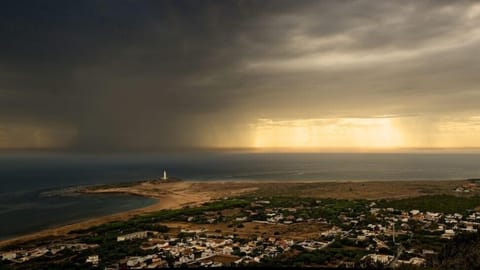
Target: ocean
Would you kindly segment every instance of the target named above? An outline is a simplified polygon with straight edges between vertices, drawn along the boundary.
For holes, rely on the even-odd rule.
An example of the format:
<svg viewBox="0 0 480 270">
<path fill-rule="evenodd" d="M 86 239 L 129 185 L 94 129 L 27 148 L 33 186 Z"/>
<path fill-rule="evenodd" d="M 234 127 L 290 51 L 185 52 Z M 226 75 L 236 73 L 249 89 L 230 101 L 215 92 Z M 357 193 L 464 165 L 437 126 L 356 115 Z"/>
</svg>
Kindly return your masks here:
<svg viewBox="0 0 480 270">
<path fill-rule="evenodd" d="M 357 153 L 353 154 L 339 153 L 236 153 L 202 152 L 204 153 L 95 155 L 75 154 L 0 154 L 0 239 L 5 239 L 56 226 L 76 222 L 90 218 L 146 206 L 155 203 L 153 199 L 124 195 L 81 195 L 71 192 L 71 188 L 82 186 L 132 181 L 160 177 L 164 169 L 171 175 L 188 181 L 227 180 L 284 180 L 353 181 L 378 180 L 386 181 L 399 180 L 440 180 L 480 178 L 480 153 L 398 153 L 394 154 L 380 153 Z"/>
</svg>

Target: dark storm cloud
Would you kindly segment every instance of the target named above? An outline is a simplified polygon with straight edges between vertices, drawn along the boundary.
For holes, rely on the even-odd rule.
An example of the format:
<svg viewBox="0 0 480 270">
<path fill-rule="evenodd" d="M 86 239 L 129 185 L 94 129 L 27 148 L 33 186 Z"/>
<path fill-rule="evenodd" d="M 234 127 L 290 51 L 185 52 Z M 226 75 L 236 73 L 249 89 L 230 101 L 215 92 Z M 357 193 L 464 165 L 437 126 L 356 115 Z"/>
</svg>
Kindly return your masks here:
<svg viewBox="0 0 480 270">
<path fill-rule="evenodd" d="M 477 75 L 479 70 L 479 33 L 476 29 L 480 18 L 475 2 L 425 1 L 114 1 L 7 1 L 0 9 L 0 125 L 0 138 L 11 137 L 12 130 L 40 129 L 54 141 L 59 137 L 70 136 L 61 147 L 92 150 L 137 149 L 154 149 L 219 145 L 216 140 L 226 137 L 245 145 L 241 129 L 262 118 L 374 117 L 380 115 L 407 115 L 478 114 L 476 102 L 480 100 Z"/>
</svg>

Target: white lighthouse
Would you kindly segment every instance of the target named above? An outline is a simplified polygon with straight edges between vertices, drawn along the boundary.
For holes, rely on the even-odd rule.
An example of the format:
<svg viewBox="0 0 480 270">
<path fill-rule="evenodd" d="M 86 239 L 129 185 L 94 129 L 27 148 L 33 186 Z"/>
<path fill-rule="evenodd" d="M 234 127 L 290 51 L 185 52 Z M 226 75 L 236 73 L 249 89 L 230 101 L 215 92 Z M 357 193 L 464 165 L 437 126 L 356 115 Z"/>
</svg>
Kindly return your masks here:
<svg viewBox="0 0 480 270">
<path fill-rule="evenodd" d="M 165 171 L 164 169 L 163 174 L 162 180 L 164 180 L 164 181 L 168 179 L 166 169 Z"/>
</svg>

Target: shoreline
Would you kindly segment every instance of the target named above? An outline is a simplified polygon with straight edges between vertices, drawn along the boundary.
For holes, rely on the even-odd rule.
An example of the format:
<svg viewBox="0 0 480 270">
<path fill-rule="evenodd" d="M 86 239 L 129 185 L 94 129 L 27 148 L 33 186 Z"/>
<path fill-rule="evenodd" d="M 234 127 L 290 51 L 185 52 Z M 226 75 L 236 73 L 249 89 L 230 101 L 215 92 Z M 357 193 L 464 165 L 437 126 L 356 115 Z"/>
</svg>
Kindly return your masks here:
<svg viewBox="0 0 480 270">
<path fill-rule="evenodd" d="M 275 181 L 271 180 L 219 180 L 160 182 L 147 181 L 143 182 L 132 182 L 132 186 L 109 186 L 104 188 L 96 186 L 87 186 L 78 192 L 82 194 L 123 194 L 146 197 L 157 200 L 156 202 L 148 206 L 99 217 L 92 218 L 66 225 L 62 225 L 11 238 L 0 240 L 0 248 L 14 244 L 37 240 L 41 238 L 65 236 L 71 231 L 87 228 L 118 220 L 126 220 L 138 215 L 169 209 L 198 205 L 215 199 L 251 193 L 266 194 L 285 194 L 293 196 L 309 196 L 321 198 L 332 197 L 343 199 L 354 199 L 358 198 L 371 199 L 400 198 L 449 193 L 456 186 L 469 183 L 469 180 L 460 179 L 456 180 L 432 180 L 360 181 L 353 180 L 339 181 L 304 180 L 300 181 L 286 180 Z"/>
<path fill-rule="evenodd" d="M 127 220 L 137 215 L 168 209 L 180 208 L 187 205 L 191 206 L 209 201 L 211 199 L 205 200 L 185 200 L 182 194 L 171 192 L 167 194 L 155 195 L 148 195 L 122 191 L 112 191 L 98 190 L 94 189 L 90 190 L 88 189 L 96 186 L 87 186 L 78 191 L 82 196 L 83 194 L 90 195 L 117 194 L 146 197 L 157 201 L 149 206 L 97 217 L 89 218 L 85 220 L 65 225 L 61 225 L 22 235 L 0 240 L 0 248 L 13 244 L 31 241 L 46 237 L 50 237 L 65 236 L 71 231 L 82 229 L 86 229 L 90 227 L 99 225 L 118 220 Z M 141 184 L 144 182 L 132 182 L 132 184 Z"/>
<path fill-rule="evenodd" d="M 18 233 L 5 236 L 3 235 L 0 239 L 0 243 L 13 239 L 23 237 L 45 231 L 73 225 L 96 219 L 107 217 L 123 213 L 125 213 L 150 207 L 159 203 L 158 199 L 125 193 L 99 194 L 83 194 L 76 192 L 77 194 L 72 196 L 79 197 L 89 197 L 98 198 L 101 200 L 115 198 L 113 199 L 121 200 L 120 204 L 126 202 L 124 207 L 116 207 L 99 213 L 81 214 L 83 215 L 59 221 L 55 220 L 46 224 L 37 225 L 37 228 L 28 229 L 23 232 Z M 117 201 L 109 201 L 108 205 L 116 205 Z M 63 195 L 49 195 L 49 197 L 61 196 Z M 130 200 L 141 200 L 131 202 Z"/>
</svg>

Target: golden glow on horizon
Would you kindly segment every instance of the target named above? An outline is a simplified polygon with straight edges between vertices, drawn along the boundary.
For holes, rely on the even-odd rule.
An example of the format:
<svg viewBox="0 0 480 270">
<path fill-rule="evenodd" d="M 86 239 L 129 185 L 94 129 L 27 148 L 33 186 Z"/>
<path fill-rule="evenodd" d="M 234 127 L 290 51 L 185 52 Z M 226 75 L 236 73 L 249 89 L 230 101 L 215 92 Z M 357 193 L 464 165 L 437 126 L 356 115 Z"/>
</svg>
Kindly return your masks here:
<svg viewBox="0 0 480 270">
<path fill-rule="evenodd" d="M 480 147 L 480 117 L 475 116 L 454 120 L 448 119 L 437 122 L 429 121 L 418 121 L 418 119 L 405 117 L 353 118 L 309 119 L 285 120 L 259 119 L 257 124 L 253 125 L 253 147 L 258 148 L 323 149 L 354 149 L 373 150 L 409 148 L 459 148 Z"/>
<path fill-rule="evenodd" d="M 363 152 L 376 151 L 395 151 L 399 149 L 454 149 L 480 148 L 480 116 L 470 116 L 432 119 L 420 117 L 395 117 L 388 116 L 365 118 L 325 118 L 277 120 L 265 118 L 256 120 L 253 124 L 236 125 L 232 128 L 211 128 L 203 132 L 205 139 L 193 146 L 222 149 L 233 148 L 243 148 L 264 151 L 359 151 Z M 0 128 L 0 149 L 34 149 L 65 148 L 70 146 L 74 140 L 77 133 L 75 128 L 71 126 L 50 125 L 44 126 L 24 124 L 2 124 Z"/>
<path fill-rule="evenodd" d="M 404 146 L 400 131 L 395 126 L 391 118 L 341 118 L 337 119 L 318 119 L 275 121 L 270 119 L 260 119 L 255 128 L 254 143 L 254 147 L 261 148 L 274 148 L 278 147 L 297 148 L 341 148 L 345 147 L 354 148 L 395 148 Z"/>
</svg>

